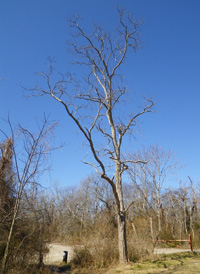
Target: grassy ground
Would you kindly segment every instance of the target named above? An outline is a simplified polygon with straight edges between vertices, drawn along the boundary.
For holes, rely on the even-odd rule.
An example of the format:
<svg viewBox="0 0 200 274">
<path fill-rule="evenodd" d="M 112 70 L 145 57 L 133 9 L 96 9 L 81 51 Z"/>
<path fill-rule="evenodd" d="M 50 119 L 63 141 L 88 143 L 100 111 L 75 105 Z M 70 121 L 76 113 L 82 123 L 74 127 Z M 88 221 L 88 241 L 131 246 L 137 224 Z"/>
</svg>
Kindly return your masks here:
<svg viewBox="0 0 200 274">
<path fill-rule="evenodd" d="M 130 264 L 129 264 L 125 266 L 120 266 L 112 268 L 107 271 L 101 273 L 110 274 L 118 274 L 116 273 L 128 274 L 174 274 L 172 273 L 179 274 L 187 274 L 200 273 L 200 255 L 198 254 L 183 253 L 181 254 L 177 254 L 161 256 L 158 258 L 154 260 L 150 260 L 138 263 Z"/>
<path fill-rule="evenodd" d="M 200 253 L 193 254 L 189 253 L 182 253 L 167 255 L 161 255 L 154 258 L 154 259 L 136 263 L 129 263 L 126 265 L 118 265 L 113 266 L 108 269 L 101 269 L 97 270 L 91 269 L 75 269 L 70 271 L 66 266 L 60 266 L 58 272 L 53 272 L 56 273 L 85 274 L 141 274 L 191 274 L 200 273 Z"/>
</svg>

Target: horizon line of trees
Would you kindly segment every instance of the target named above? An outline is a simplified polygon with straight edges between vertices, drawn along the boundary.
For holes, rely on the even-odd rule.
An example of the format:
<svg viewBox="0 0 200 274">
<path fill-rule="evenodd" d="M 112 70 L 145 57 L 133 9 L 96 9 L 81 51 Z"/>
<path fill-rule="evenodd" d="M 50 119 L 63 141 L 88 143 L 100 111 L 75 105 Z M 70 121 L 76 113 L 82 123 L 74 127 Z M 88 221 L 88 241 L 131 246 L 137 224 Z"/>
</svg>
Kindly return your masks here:
<svg viewBox="0 0 200 274">
<path fill-rule="evenodd" d="M 90 259 L 84 258 L 84 266 L 92 260 L 96 266 L 106 266 L 118 257 L 117 248 L 117 234 L 116 201 L 110 188 L 97 174 L 92 174 L 75 186 L 62 188 L 57 186 L 52 190 L 44 190 L 35 182 L 27 182 L 19 198 L 19 181 L 14 164 L 14 154 L 11 137 L 0 143 L 1 152 L 0 159 L 0 216 L 0 254 L 1 262 L 4 262 L 6 248 L 9 239 L 9 248 L 4 265 L 4 274 L 14 267 L 20 268 L 26 260 L 28 265 L 34 259 L 39 268 L 43 265 L 43 258 L 48 251 L 47 244 L 53 241 L 75 245 L 84 245 L 90 255 Z M 153 249 L 153 243 L 158 239 L 185 239 L 189 233 L 193 236 L 194 245 L 199 245 L 200 225 L 200 188 L 188 176 L 188 184 L 184 186 L 181 183 L 172 189 L 166 189 L 165 183 L 172 178 L 179 165 L 171 152 L 167 152 L 156 146 L 152 146 L 142 151 L 138 151 L 138 155 L 131 155 L 133 160 L 140 155 L 149 162 L 133 164 L 129 169 L 129 182 L 123 182 L 123 191 L 125 206 L 131 203 L 126 215 L 128 252 L 129 259 L 134 261 L 138 258 L 150 255 Z M 16 203 L 20 204 L 16 214 Z M 13 234 L 9 237 L 11 229 Z M 13 218 L 15 221 L 13 226 Z"/>
</svg>

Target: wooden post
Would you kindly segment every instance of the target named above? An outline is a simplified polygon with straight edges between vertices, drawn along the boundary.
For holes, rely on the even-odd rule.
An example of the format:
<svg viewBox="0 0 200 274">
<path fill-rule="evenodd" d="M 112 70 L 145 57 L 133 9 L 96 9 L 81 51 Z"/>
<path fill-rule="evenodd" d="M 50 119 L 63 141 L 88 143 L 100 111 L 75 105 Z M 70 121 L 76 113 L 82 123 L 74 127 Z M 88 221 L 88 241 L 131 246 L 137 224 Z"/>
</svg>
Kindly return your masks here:
<svg viewBox="0 0 200 274">
<path fill-rule="evenodd" d="M 192 254 L 193 252 L 192 239 L 191 235 L 189 233 L 189 241 Z"/>
</svg>

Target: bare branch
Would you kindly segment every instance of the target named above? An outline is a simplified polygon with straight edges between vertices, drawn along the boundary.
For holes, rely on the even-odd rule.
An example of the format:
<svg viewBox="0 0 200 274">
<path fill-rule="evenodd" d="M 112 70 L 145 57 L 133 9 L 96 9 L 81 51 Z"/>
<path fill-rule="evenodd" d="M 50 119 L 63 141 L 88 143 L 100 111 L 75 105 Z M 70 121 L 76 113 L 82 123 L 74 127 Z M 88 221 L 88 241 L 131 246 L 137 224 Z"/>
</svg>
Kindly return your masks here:
<svg viewBox="0 0 200 274">
<path fill-rule="evenodd" d="M 136 114 L 132 114 L 128 121 L 123 121 L 123 125 L 118 124 L 119 119 L 116 114 L 121 107 L 120 103 L 124 94 L 126 94 L 126 89 L 123 85 L 122 79 L 117 72 L 123 63 L 130 48 L 135 50 L 139 47 L 138 30 L 140 23 L 135 22 L 124 10 L 118 10 L 119 16 L 119 25 L 116 32 L 109 33 L 104 31 L 100 26 L 95 26 L 93 32 L 89 34 L 80 26 L 77 18 L 71 18 L 68 23 L 73 30 L 73 37 L 75 41 L 70 44 L 73 51 L 78 57 L 76 64 L 82 65 L 86 66 L 86 72 L 87 76 L 84 83 L 75 81 L 72 77 L 63 75 L 56 82 L 52 80 L 54 71 L 51 60 L 49 65 L 48 72 L 39 74 L 46 81 L 46 88 L 41 88 L 37 86 L 29 90 L 39 95 L 46 95 L 50 96 L 64 107 L 68 117 L 72 120 L 87 141 L 95 163 L 91 163 L 84 161 L 85 164 L 92 166 L 99 175 L 111 186 L 115 199 L 117 207 L 117 215 L 119 228 L 120 242 L 123 243 L 123 253 L 120 248 L 120 258 L 121 262 L 127 261 L 127 255 L 125 234 L 125 214 L 129 206 L 124 209 L 124 204 L 122 186 L 122 175 L 128 168 L 127 163 L 145 164 L 147 161 L 137 160 L 126 160 L 122 161 L 122 139 L 125 134 L 131 131 L 131 127 L 136 124 L 137 118 L 145 113 L 151 112 L 154 105 L 153 101 L 149 99 L 148 103 L 141 111 Z M 93 133 L 97 134 L 97 138 Z M 102 150 L 98 150 L 99 146 Z"/>
</svg>

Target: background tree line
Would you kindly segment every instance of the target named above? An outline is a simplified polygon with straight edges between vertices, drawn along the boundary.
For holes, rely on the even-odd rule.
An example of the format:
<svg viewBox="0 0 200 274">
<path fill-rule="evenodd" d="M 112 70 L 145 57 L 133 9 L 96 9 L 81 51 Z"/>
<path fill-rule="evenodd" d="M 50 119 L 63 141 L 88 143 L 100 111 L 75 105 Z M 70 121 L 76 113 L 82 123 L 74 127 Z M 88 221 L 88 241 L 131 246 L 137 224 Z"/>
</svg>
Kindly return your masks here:
<svg viewBox="0 0 200 274">
<path fill-rule="evenodd" d="M 92 262 L 96 267 L 105 267 L 118 258 L 117 245 L 117 232 L 116 201 L 109 185 L 105 184 L 104 180 L 95 174 L 90 175 L 75 186 L 62 188 L 55 184 L 53 189 L 42 189 L 36 180 L 31 180 L 40 170 L 30 169 L 29 180 L 24 186 L 19 197 L 20 183 L 15 164 L 14 149 L 12 138 L 8 138 L 1 143 L 0 170 L 1 177 L 0 208 L 1 219 L 0 226 L 1 235 L 0 250 L 1 259 L 4 263 L 6 247 L 9 241 L 9 246 L 4 267 L 5 273 L 11 269 L 21 269 L 26 261 L 28 267 L 33 261 L 40 268 L 43 264 L 43 257 L 48 250 L 46 243 L 57 242 L 73 245 L 81 245 L 85 246 L 84 252 L 79 260 L 74 260 L 75 264 L 86 266 Z M 165 151 L 157 146 L 152 146 L 142 151 L 138 151 L 138 155 L 128 155 L 133 160 L 141 156 L 148 162 L 133 164 L 129 169 L 129 175 L 123 185 L 123 193 L 125 206 L 131 203 L 126 216 L 128 252 L 129 260 L 135 261 L 140 258 L 151 256 L 157 239 L 186 239 L 191 232 L 195 246 L 199 245 L 200 221 L 199 207 L 200 203 L 200 193 L 199 188 L 189 176 L 185 187 L 181 182 L 177 188 L 167 188 L 167 182 L 175 179 L 174 174 L 179 167 L 179 163 L 170 151 Z M 39 166 L 37 160 L 32 159 L 31 164 Z M 19 206 L 16 214 L 16 205 L 19 201 Z M 11 227 L 13 235 L 9 238 Z M 13 219 L 16 220 L 12 228 Z M 45 131 L 45 139 L 48 131 Z M 30 156 L 30 150 L 26 150 Z M 46 128 L 46 123 L 42 129 Z"/>
</svg>

